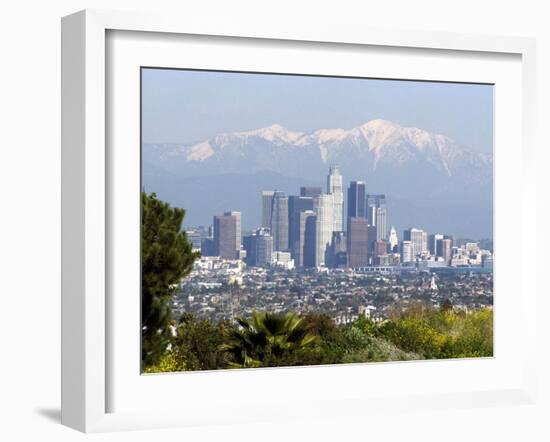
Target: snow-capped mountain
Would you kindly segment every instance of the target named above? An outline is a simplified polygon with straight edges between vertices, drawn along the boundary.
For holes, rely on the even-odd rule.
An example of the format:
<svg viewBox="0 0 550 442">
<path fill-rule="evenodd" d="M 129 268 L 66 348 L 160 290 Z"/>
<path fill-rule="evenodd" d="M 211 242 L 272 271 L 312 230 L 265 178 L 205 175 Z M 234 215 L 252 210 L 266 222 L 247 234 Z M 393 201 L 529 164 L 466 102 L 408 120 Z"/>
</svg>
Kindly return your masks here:
<svg viewBox="0 0 550 442">
<path fill-rule="evenodd" d="M 428 213 L 437 205 L 440 218 L 442 208 L 461 209 L 448 217 L 477 217 L 471 212 L 488 213 L 492 204 L 492 156 L 473 151 L 442 134 L 436 134 L 422 129 L 403 127 L 393 122 L 377 119 L 350 129 L 320 129 L 309 133 L 295 132 L 276 124 L 268 127 L 247 131 L 221 134 L 207 140 L 188 144 L 143 145 L 143 177 L 146 188 L 172 196 L 173 203 L 186 207 L 190 213 L 197 199 L 217 207 L 212 198 L 218 198 L 223 186 L 224 202 L 234 208 L 240 204 L 236 194 L 256 201 L 262 188 L 277 188 L 296 195 L 299 185 L 323 185 L 330 165 L 340 165 L 346 187 L 350 180 L 366 180 L 369 192 L 387 193 L 389 201 L 403 201 L 399 208 L 407 207 L 407 218 L 401 221 L 404 225 L 415 224 L 415 215 L 424 226 L 427 222 L 414 214 Z M 250 208 L 256 217 L 259 209 Z M 485 225 L 492 224 L 492 215 Z"/>
<path fill-rule="evenodd" d="M 219 135 L 199 143 L 187 145 L 145 145 L 144 150 L 147 157 L 160 165 L 164 162 L 169 169 L 173 166 L 210 173 L 235 173 L 266 170 L 283 173 L 308 173 L 302 168 L 308 164 L 315 166 L 338 164 L 345 168 L 349 166 L 360 167 L 362 176 L 374 172 L 381 167 L 400 169 L 415 164 L 430 168 L 449 177 L 453 176 L 465 167 L 471 167 L 483 176 L 476 176 L 476 182 L 488 175 L 482 171 L 491 172 L 492 156 L 473 152 L 458 144 L 448 137 L 416 128 L 406 128 L 385 120 L 372 120 L 362 125 L 348 130 L 340 129 L 320 129 L 310 133 L 293 132 L 277 124 L 261 129 Z"/>
</svg>

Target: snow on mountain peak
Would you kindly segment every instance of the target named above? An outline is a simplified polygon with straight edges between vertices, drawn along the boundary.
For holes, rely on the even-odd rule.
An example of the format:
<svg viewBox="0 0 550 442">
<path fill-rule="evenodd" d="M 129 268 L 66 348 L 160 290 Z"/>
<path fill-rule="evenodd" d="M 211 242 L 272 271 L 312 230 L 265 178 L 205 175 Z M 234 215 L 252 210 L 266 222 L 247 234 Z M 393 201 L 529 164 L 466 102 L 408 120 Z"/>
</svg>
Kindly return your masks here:
<svg viewBox="0 0 550 442">
<path fill-rule="evenodd" d="M 238 132 L 234 135 L 247 137 L 250 136 L 257 136 L 265 139 L 272 142 L 277 143 L 293 143 L 303 135 L 303 133 L 291 131 L 287 129 L 279 124 L 273 124 L 273 125 L 263 128 L 247 131 L 242 132 Z"/>
<path fill-rule="evenodd" d="M 462 147 L 446 136 L 413 127 L 403 127 L 394 122 L 382 119 L 374 119 L 351 129 L 319 129 L 309 133 L 295 132 L 288 129 L 279 124 L 252 130 L 219 135 L 209 140 L 190 146 L 183 147 L 181 151 L 188 161 L 204 161 L 212 157 L 227 158 L 229 154 L 240 157 L 248 155 L 247 152 L 262 152 L 264 159 L 272 155 L 288 155 L 283 151 L 292 151 L 296 148 L 303 154 L 316 151 L 323 163 L 329 162 L 343 154 L 349 148 L 357 158 L 371 158 L 374 169 L 378 167 L 379 163 L 399 165 L 414 161 L 425 160 L 448 175 L 452 175 L 452 171 L 457 162 L 482 161 L 474 159 L 479 156 Z"/>
</svg>

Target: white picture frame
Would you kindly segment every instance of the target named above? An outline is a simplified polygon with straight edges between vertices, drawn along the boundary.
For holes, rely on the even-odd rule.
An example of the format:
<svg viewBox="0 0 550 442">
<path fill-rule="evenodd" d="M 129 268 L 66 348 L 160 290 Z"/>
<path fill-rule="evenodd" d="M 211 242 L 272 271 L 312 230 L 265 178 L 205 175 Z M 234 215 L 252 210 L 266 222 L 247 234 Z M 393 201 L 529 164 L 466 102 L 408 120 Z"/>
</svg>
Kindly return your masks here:
<svg viewBox="0 0 550 442">
<path fill-rule="evenodd" d="M 109 328 L 112 320 L 109 297 L 109 246 L 114 230 L 109 228 L 112 208 L 109 179 L 108 135 L 105 122 L 111 117 L 108 105 L 109 84 L 106 74 L 109 61 L 106 38 L 108 32 L 152 32 L 163 35 L 211 36 L 293 42 L 365 46 L 383 48 L 423 49 L 457 53 L 468 52 L 480 57 L 486 54 L 507 54 L 521 57 L 521 148 L 518 152 L 522 159 L 521 213 L 520 236 L 525 239 L 535 219 L 534 128 L 535 90 L 535 40 L 525 38 L 351 28 L 340 26 L 311 26 L 296 28 L 279 24 L 268 27 L 245 23 L 212 23 L 200 20 L 106 11 L 87 10 L 63 18 L 62 25 L 62 352 L 62 423 L 85 432 L 253 421 L 301 416 L 346 415 L 367 414 L 374 410 L 394 411 L 493 405 L 532 402 L 535 396 L 534 338 L 528 341 L 519 357 L 522 368 L 522 379 L 503 388 L 465 390 L 459 393 L 431 391 L 423 395 L 392 394 L 377 397 L 376 401 L 360 392 L 355 397 L 332 395 L 325 400 L 313 399 L 307 411 L 297 406 L 256 409 L 244 417 L 237 417 L 230 408 L 214 410 L 209 414 L 206 407 L 197 407 L 194 413 L 184 409 L 113 411 L 110 406 L 112 348 L 109 343 Z M 534 337 L 535 325 L 530 319 L 536 310 L 536 281 L 534 276 L 520 280 L 522 315 L 518 315 L 525 338 Z M 522 241 L 519 259 L 522 275 L 527 273 L 527 256 L 534 255 L 532 242 Z M 215 382 L 219 389 L 225 379 L 236 379 L 235 372 L 220 373 Z M 257 387 L 266 382 L 266 376 L 252 370 Z M 353 376 L 360 376 L 361 365 L 349 372 Z"/>
</svg>

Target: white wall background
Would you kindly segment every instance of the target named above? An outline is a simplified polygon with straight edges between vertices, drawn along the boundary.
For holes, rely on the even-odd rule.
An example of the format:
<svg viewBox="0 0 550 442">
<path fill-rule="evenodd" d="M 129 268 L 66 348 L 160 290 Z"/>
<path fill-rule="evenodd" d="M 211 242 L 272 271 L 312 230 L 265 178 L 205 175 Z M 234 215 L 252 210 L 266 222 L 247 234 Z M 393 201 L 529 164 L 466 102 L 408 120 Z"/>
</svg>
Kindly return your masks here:
<svg viewBox="0 0 550 442">
<path fill-rule="evenodd" d="M 545 266 L 543 251 L 549 224 L 544 189 L 548 189 L 549 144 L 543 134 L 550 121 L 550 15 L 546 1 L 525 0 L 512 2 L 468 0 L 449 2 L 438 0 L 401 0 L 371 2 L 364 0 L 313 1 L 283 0 L 252 1 L 242 0 L 169 1 L 165 0 L 56 0 L 52 1 L 12 0 L 0 5 L 0 379 L 0 439 L 7 441 L 30 440 L 83 440 L 86 436 L 59 425 L 60 385 L 60 17 L 83 8 L 104 8 L 128 10 L 165 10 L 174 14 L 212 15 L 230 20 L 234 16 L 261 21 L 294 21 L 307 26 L 308 22 L 350 24 L 384 28 L 395 28 L 533 36 L 537 38 L 538 54 L 539 210 L 538 228 L 539 256 L 533 258 L 533 272 L 537 266 L 541 277 Z M 540 400 L 535 406 L 416 413 L 368 417 L 361 421 L 343 419 L 319 422 L 293 422 L 180 430 L 170 430 L 94 435 L 94 440 L 108 441 L 175 440 L 242 440 L 248 438 L 265 441 L 284 440 L 443 440 L 447 441 L 482 440 L 550 440 L 550 430 L 547 424 L 550 413 L 550 366 L 548 290 L 540 284 L 539 328 L 540 364 Z"/>
</svg>

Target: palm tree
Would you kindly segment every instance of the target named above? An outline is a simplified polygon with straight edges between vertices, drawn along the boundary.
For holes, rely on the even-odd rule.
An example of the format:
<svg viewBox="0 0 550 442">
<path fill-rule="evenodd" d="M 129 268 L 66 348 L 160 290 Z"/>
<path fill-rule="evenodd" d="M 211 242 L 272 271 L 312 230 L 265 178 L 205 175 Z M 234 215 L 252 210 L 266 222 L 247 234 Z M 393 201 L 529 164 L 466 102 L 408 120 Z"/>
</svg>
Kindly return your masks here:
<svg viewBox="0 0 550 442">
<path fill-rule="evenodd" d="M 222 350 L 227 351 L 232 359 L 228 366 L 235 368 L 247 368 L 264 366 L 267 358 L 280 358 L 296 350 L 303 349 L 311 345 L 317 341 L 317 336 L 308 332 L 304 319 L 293 312 L 285 315 L 254 311 L 250 319 L 240 317 L 236 319 L 238 326 L 230 331 L 229 343 L 222 346 Z"/>
</svg>

